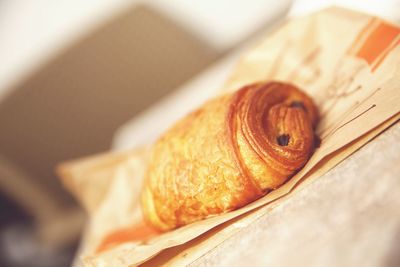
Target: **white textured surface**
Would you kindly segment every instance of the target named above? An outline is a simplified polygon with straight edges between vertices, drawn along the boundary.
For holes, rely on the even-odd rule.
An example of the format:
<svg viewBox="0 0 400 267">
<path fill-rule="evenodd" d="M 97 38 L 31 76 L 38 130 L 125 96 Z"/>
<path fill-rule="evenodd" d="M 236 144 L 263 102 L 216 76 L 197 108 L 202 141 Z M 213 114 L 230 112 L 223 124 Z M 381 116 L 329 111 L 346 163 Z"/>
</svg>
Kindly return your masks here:
<svg viewBox="0 0 400 267">
<path fill-rule="evenodd" d="M 379 0 L 381 1 L 373 0 L 310 0 L 295 0 L 290 12 L 290 15 L 294 15 L 298 16 L 311 13 L 311 12 L 334 5 L 356 10 L 366 13 L 381 17 L 382 18 L 396 22 L 400 22 L 400 0 Z"/>
<path fill-rule="evenodd" d="M 282 0 L 278 1 L 268 0 L 237 1 L 227 0 L 210 1 L 198 0 L 175 0 L 171 1 L 157 0 L 153 0 L 153 6 L 169 16 L 198 37 L 217 49 L 221 51 L 231 48 L 243 41 L 256 31 L 274 21 L 285 14 L 288 10 L 293 0 Z"/>
<path fill-rule="evenodd" d="M 397 123 L 335 168 L 307 187 L 296 192 L 281 204 L 261 217 L 248 227 L 242 230 L 193 263 L 193 266 L 242 266 L 251 262 L 252 266 L 400 266 L 400 194 L 400 124 Z"/>
</svg>

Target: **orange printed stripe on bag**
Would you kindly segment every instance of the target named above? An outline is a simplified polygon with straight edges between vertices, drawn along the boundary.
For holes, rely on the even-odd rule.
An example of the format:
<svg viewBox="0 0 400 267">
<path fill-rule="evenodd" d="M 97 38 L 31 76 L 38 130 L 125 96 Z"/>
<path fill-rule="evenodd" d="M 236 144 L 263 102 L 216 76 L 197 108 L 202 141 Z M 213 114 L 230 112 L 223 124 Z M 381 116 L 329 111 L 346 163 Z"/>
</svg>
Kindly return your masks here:
<svg viewBox="0 0 400 267">
<path fill-rule="evenodd" d="M 400 29 L 394 25 L 388 23 L 375 18 L 369 21 L 369 22 L 359 34 L 350 49 L 348 53 L 356 56 L 356 57 L 364 59 L 371 67 L 374 72 L 383 61 L 388 53 L 399 45 L 400 39 Z"/>
</svg>

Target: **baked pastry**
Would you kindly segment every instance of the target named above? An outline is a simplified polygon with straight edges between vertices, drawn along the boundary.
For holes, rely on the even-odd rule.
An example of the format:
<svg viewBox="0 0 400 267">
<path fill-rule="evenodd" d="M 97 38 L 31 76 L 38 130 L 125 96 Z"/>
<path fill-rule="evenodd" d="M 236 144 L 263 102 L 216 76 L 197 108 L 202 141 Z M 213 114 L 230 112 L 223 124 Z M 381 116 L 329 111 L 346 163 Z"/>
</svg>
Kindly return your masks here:
<svg viewBox="0 0 400 267">
<path fill-rule="evenodd" d="M 293 85 L 277 82 L 251 84 L 233 93 L 224 95 L 209 101 L 202 106 L 179 121 L 156 142 L 152 149 L 152 153 L 142 192 L 142 209 L 146 221 L 159 230 L 169 230 L 211 216 L 239 208 L 277 188 L 303 167 L 314 151 L 314 130 L 318 121 L 318 111 L 312 99 Z"/>
</svg>

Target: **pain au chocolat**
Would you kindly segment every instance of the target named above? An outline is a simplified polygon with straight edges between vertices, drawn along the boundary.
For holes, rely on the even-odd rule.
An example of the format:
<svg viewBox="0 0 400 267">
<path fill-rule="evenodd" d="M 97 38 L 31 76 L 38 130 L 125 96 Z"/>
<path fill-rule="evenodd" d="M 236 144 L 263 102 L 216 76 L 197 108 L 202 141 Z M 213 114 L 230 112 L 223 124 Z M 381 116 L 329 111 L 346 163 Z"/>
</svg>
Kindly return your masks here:
<svg viewBox="0 0 400 267">
<path fill-rule="evenodd" d="M 159 230 L 166 231 L 199 220 L 239 208 L 257 199 L 280 186 L 304 166 L 314 151 L 314 130 L 318 121 L 318 111 L 311 98 L 293 85 L 277 82 L 250 84 L 235 92 L 212 99 L 179 121 L 163 135 L 153 146 L 151 157 L 142 192 L 142 209 L 146 221 Z"/>
</svg>

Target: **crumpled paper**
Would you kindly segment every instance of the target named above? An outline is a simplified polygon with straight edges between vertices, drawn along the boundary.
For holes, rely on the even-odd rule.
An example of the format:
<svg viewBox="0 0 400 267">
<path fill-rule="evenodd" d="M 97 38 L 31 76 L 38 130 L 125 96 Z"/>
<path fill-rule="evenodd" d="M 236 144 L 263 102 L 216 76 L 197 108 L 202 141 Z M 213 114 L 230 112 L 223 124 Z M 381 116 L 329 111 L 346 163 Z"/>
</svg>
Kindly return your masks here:
<svg viewBox="0 0 400 267">
<path fill-rule="evenodd" d="M 238 89 L 243 85 L 257 81 L 276 80 L 290 82 L 301 88 L 313 97 L 321 112 L 321 121 L 316 133 L 321 137 L 321 144 L 304 168 L 285 184 L 262 198 L 240 209 L 188 225 L 143 241 L 128 241 L 120 243 L 101 253 L 95 252 L 106 236 L 120 229 L 133 228 L 142 222 L 138 198 L 144 172 L 145 174 L 148 147 L 132 151 L 105 154 L 62 164 L 58 170 L 65 185 L 77 198 L 88 211 L 91 217 L 84 239 L 82 258 L 85 266 L 125 266 L 138 265 L 155 256 L 164 249 L 183 244 L 232 219 L 250 222 L 253 210 L 268 204 L 278 205 L 281 198 L 290 196 L 290 192 L 298 189 L 322 175 L 375 136 L 399 118 L 400 106 L 400 45 L 400 28 L 392 24 L 371 16 L 356 12 L 339 8 L 330 8 L 308 16 L 289 20 L 271 35 L 262 40 L 257 46 L 245 53 L 222 90 L 226 92 Z M 225 233 L 234 234 L 236 225 L 227 223 L 223 225 Z"/>
</svg>

